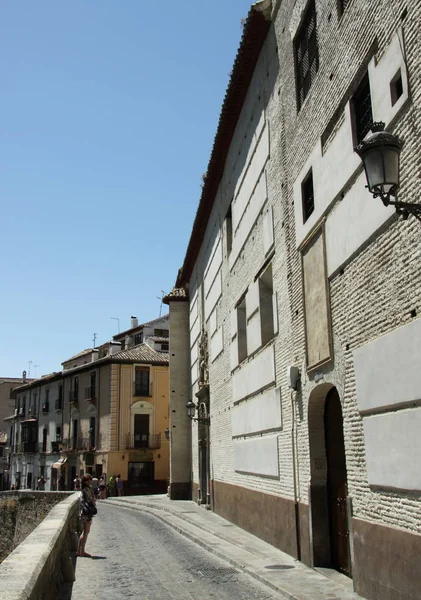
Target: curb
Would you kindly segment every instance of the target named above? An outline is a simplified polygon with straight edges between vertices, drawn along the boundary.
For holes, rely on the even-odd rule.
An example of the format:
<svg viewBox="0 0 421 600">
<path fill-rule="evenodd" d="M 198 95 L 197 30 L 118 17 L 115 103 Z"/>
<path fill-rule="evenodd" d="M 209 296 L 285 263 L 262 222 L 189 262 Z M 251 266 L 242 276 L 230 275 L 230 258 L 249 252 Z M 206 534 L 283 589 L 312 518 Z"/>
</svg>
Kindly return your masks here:
<svg viewBox="0 0 421 600">
<path fill-rule="evenodd" d="M 181 521 L 185 521 L 192 527 L 202 530 L 218 539 L 224 539 L 214 534 L 210 534 L 205 528 L 182 518 L 178 515 L 165 507 L 159 507 L 146 503 L 130 502 L 129 500 L 122 502 L 114 499 L 108 505 L 117 505 L 122 508 L 130 510 L 141 510 L 156 517 L 182 535 L 206 550 L 235 567 L 241 570 L 256 580 L 278 593 L 282 594 L 286 600 L 302 600 L 301 598 L 291 593 L 279 586 L 264 577 L 254 569 L 229 556 L 224 552 L 217 549 L 207 542 L 191 533 L 181 526 L 168 519 L 163 515 L 158 513 L 163 512 L 175 517 Z M 228 544 L 235 545 L 230 542 L 223 540 Z"/>
</svg>

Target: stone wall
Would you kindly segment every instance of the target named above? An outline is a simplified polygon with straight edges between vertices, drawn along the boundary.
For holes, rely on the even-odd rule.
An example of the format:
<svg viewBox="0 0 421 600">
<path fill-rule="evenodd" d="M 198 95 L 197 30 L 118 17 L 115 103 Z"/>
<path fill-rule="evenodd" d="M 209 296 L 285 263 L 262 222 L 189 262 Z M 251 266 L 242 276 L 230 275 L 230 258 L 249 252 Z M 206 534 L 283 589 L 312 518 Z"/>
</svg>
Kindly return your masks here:
<svg viewBox="0 0 421 600">
<path fill-rule="evenodd" d="M 44 519 L 49 513 L 53 506 L 72 494 L 68 492 L 16 491 L 0 492 L 0 529 L 2 533 L 0 537 L 0 562 L 4 560 Z"/>
</svg>

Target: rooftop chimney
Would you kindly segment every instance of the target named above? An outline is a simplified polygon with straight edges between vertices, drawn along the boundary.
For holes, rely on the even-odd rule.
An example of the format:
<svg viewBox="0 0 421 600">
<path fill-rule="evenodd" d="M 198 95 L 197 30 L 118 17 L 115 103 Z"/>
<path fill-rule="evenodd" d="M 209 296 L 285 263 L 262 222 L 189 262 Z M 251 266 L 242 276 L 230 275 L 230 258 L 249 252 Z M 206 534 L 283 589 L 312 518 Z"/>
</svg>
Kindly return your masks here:
<svg viewBox="0 0 421 600">
<path fill-rule="evenodd" d="M 134 316 L 131 316 L 131 329 L 132 329 L 138 326 L 138 318 Z"/>
<path fill-rule="evenodd" d="M 23 383 L 26 383 L 26 377 L 27 373 L 25 369 L 22 373 L 22 379 Z"/>
</svg>

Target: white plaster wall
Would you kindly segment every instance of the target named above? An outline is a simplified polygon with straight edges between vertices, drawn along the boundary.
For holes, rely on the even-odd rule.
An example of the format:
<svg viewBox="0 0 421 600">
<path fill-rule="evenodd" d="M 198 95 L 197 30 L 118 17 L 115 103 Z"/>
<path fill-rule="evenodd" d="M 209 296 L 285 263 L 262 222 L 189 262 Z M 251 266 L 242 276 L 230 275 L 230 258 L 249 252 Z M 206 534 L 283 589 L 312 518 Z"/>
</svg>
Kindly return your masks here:
<svg viewBox="0 0 421 600">
<path fill-rule="evenodd" d="M 216 332 L 217 326 L 217 308 L 215 308 L 209 317 L 209 335 L 211 336 Z"/>
<path fill-rule="evenodd" d="M 266 256 L 272 248 L 274 243 L 274 229 L 273 214 L 273 210 L 272 206 L 268 206 L 265 211 L 263 219 L 263 238 L 264 252 Z"/>
<path fill-rule="evenodd" d="M 233 400 L 236 402 L 254 393 L 275 382 L 274 346 L 270 345 L 247 362 L 243 363 L 234 374 L 232 379 L 233 385 Z"/>
<path fill-rule="evenodd" d="M 280 388 L 269 390 L 238 404 L 233 407 L 232 414 L 232 433 L 233 437 L 268 431 L 282 427 L 281 398 Z"/>
<path fill-rule="evenodd" d="M 369 485 L 392 488 L 421 491 L 421 472 L 419 461 L 421 454 L 421 408 L 414 408 L 386 414 L 365 417 L 363 421 L 368 477 Z"/>
<path fill-rule="evenodd" d="M 365 175 L 363 172 L 341 201 L 337 203 L 332 211 L 328 215 L 325 226 L 327 273 L 328 277 L 335 273 L 361 246 L 373 233 L 379 229 L 394 212 L 393 207 L 385 207 L 378 199 L 374 199 L 365 189 L 366 181 Z"/>
<path fill-rule="evenodd" d="M 223 349 L 223 327 L 221 327 L 213 336 L 210 341 L 210 358 L 211 362 L 215 361 Z"/>
<path fill-rule="evenodd" d="M 377 61 L 373 58 L 368 67 L 372 102 L 373 118 L 374 121 L 382 121 L 387 124 L 391 122 L 408 98 L 408 78 L 403 49 L 404 47 L 402 27 L 397 32 L 392 38 L 389 45 L 379 61 Z M 402 80 L 403 94 L 392 107 L 390 89 L 390 83 L 400 68 Z"/>
<path fill-rule="evenodd" d="M 398 328 L 370 343 L 356 349 L 353 354 L 354 360 L 358 406 L 359 412 L 366 412 L 377 408 L 390 407 L 403 403 L 421 400 L 421 317 L 408 324 Z"/>
<path fill-rule="evenodd" d="M 232 244 L 232 248 L 229 259 L 230 269 L 232 269 L 238 258 L 239 254 L 247 240 L 251 230 L 257 219 L 259 214 L 267 199 L 267 186 L 265 174 L 262 172 L 248 204 L 242 217 L 241 222 L 233 239 Z"/>
<path fill-rule="evenodd" d="M 220 270 L 208 292 L 208 294 L 205 300 L 205 313 L 204 317 L 206 321 L 215 307 L 222 293 L 222 276 Z"/>
<path fill-rule="evenodd" d="M 216 247 L 211 259 L 210 260 L 205 275 L 204 280 L 205 296 L 207 297 L 210 289 L 221 266 L 222 262 L 222 243 L 218 234 Z"/>
<path fill-rule="evenodd" d="M 241 472 L 250 473 L 263 476 L 278 477 L 279 474 L 278 439 L 275 435 L 270 437 L 256 438 L 243 441 L 236 441 L 234 444 L 234 458 L 235 470 Z"/>
</svg>

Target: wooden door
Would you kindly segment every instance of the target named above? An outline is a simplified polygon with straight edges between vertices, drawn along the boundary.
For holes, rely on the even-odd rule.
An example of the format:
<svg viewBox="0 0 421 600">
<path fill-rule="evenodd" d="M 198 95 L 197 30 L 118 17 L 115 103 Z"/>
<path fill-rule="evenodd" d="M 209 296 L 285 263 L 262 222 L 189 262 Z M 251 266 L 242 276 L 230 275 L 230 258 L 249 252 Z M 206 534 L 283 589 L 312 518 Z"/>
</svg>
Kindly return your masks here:
<svg viewBox="0 0 421 600">
<path fill-rule="evenodd" d="M 349 576 L 350 573 L 350 562 L 347 505 L 347 478 L 341 403 L 336 388 L 332 388 L 326 397 L 324 418 L 325 422 L 325 435 L 327 466 L 327 489 L 331 558 L 331 566 Z"/>
</svg>

